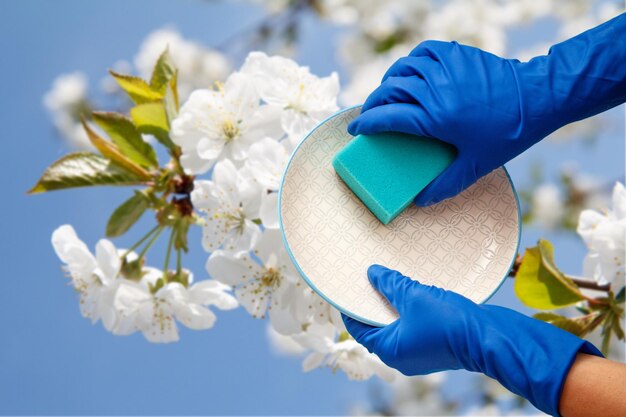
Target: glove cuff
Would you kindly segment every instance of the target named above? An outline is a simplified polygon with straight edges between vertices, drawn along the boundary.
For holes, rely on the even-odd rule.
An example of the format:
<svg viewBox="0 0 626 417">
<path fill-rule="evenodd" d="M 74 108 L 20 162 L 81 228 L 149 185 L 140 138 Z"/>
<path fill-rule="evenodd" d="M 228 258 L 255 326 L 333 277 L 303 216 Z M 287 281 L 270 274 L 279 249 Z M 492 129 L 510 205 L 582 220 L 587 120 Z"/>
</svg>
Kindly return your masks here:
<svg viewBox="0 0 626 417">
<path fill-rule="evenodd" d="M 622 14 L 614 19 L 551 47 L 547 55 L 534 58 L 528 62 L 512 61 L 518 84 L 523 122 L 525 128 L 524 137 L 534 144 L 562 126 L 601 113 L 626 101 L 626 22 L 626 14 Z"/>
<path fill-rule="evenodd" d="M 558 407 L 565 380 L 578 352 L 601 356 L 601 352 L 590 343 L 550 324 L 529 317 L 509 309 L 495 306 L 484 306 L 485 313 L 470 334 L 473 340 L 468 340 L 468 361 L 464 361 L 465 368 L 471 371 L 481 372 L 495 379 L 512 392 L 526 398 L 537 408 L 551 415 L 559 415 Z"/>
</svg>

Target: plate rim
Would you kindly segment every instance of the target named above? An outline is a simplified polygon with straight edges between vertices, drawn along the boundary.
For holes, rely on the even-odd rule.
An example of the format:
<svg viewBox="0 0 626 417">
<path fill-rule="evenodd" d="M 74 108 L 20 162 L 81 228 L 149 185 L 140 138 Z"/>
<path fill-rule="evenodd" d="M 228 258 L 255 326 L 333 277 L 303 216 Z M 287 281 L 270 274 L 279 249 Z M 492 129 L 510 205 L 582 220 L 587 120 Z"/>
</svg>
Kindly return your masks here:
<svg viewBox="0 0 626 417">
<path fill-rule="evenodd" d="M 362 105 L 358 104 L 341 109 L 326 118 L 317 124 L 314 128 L 309 131 L 293 150 L 290 155 L 287 163 L 281 175 L 280 186 L 278 192 L 278 217 L 281 236 L 284 246 L 292 262 L 300 275 L 310 288 L 315 291 L 318 295 L 332 306 L 344 314 L 363 323 L 376 327 L 385 327 L 387 324 L 377 322 L 355 314 L 337 304 L 329 298 L 320 290 L 317 287 L 303 271 L 294 256 L 288 243 L 284 229 L 282 211 L 282 195 L 286 174 L 296 154 L 305 141 L 319 128 L 331 120 L 343 113 L 362 107 Z M 522 230 L 522 220 L 519 197 L 514 184 L 508 171 L 504 165 L 501 166 L 505 173 L 514 195 L 515 199 L 518 217 L 517 242 L 514 253 L 506 272 L 497 286 L 491 293 L 477 304 L 483 304 L 493 297 L 498 290 L 502 287 L 514 265 L 520 247 Z"/>
</svg>

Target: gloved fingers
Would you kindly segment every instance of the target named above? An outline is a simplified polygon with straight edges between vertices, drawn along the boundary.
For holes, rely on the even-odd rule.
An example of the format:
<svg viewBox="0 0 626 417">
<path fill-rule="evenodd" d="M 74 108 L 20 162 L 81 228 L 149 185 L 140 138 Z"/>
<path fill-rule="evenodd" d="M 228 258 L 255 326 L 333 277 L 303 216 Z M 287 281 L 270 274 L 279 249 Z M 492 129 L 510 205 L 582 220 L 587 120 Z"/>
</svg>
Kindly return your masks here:
<svg viewBox="0 0 626 417">
<path fill-rule="evenodd" d="M 431 57 L 423 56 L 418 57 L 408 56 L 399 59 L 389 68 L 383 77 L 382 82 L 384 82 L 390 77 L 405 77 L 416 76 L 420 78 L 427 78 L 427 75 L 431 72 L 440 70 L 440 64 L 432 59 Z"/>
<path fill-rule="evenodd" d="M 369 267 L 367 272 L 370 282 L 378 292 L 382 294 L 398 312 L 401 316 L 402 314 L 406 297 L 410 297 L 410 292 L 417 283 L 410 278 L 403 275 L 399 272 L 380 265 L 374 264 Z"/>
<path fill-rule="evenodd" d="M 427 206 L 438 203 L 448 198 L 455 196 L 474 183 L 476 179 L 474 171 L 470 169 L 459 154 L 456 160 L 420 192 L 414 200 L 416 206 Z"/>
<path fill-rule="evenodd" d="M 383 328 L 375 327 L 361 322 L 342 313 L 341 314 L 342 319 L 347 330 L 354 339 L 365 347 L 371 352 L 374 346 L 373 342 L 376 336 Z"/>
<path fill-rule="evenodd" d="M 362 113 L 348 125 L 348 132 L 352 135 L 363 134 L 367 135 L 391 131 L 423 136 L 433 136 L 428 127 L 431 123 L 430 115 L 418 104 L 396 103 L 375 107 Z"/>
<path fill-rule="evenodd" d="M 420 103 L 420 97 L 425 97 L 428 92 L 428 85 L 423 78 L 415 76 L 410 77 L 391 77 L 387 79 L 369 95 L 362 107 L 361 112 L 363 113 L 375 107 L 393 103 L 407 103 L 416 104 Z"/>
<path fill-rule="evenodd" d="M 413 49 L 409 54 L 409 56 L 416 57 L 429 57 L 435 61 L 439 61 L 439 54 L 446 51 L 450 49 L 458 43 L 452 42 L 432 40 L 427 40 L 422 42 Z"/>
</svg>

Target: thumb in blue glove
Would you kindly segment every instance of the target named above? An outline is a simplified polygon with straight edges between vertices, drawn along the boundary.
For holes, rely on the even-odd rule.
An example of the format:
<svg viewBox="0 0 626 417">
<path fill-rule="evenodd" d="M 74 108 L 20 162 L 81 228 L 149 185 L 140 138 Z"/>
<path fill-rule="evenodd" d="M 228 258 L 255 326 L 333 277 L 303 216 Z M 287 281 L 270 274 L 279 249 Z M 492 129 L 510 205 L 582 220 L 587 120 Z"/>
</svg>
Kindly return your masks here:
<svg viewBox="0 0 626 417">
<path fill-rule="evenodd" d="M 362 108 L 362 113 L 347 127 L 350 134 L 372 134 L 390 131 L 433 137 L 455 146 L 458 152 L 456 160 L 415 198 L 415 203 L 420 206 L 433 204 L 455 195 L 471 185 L 478 179 L 512 159 L 555 130 L 569 123 L 586 118 L 620 104 L 626 100 L 626 13 L 608 22 L 551 48 L 550 53 L 527 62 L 502 58 L 476 48 L 452 42 L 428 41 L 421 43 L 406 57 L 400 59 L 389 68 L 381 84 L 367 99 Z"/>
<path fill-rule="evenodd" d="M 526 398 L 539 409 L 552 415 L 558 415 L 559 398 L 568 372 L 578 352 L 603 356 L 592 344 L 549 324 L 525 316 L 507 308 L 488 305 L 479 305 L 456 293 L 432 286 L 423 285 L 397 272 L 379 265 L 373 265 L 367 270 L 371 284 L 399 311 L 400 319 L 384 327 L 373 327 L 342 314 L 348 332 L 369 351 L 378 355 L 382 361 L 406 375 L 422 375 L 444 370 L 464 369 L 485 374 L 497 380 L 509 390 Z"/>
</svg>

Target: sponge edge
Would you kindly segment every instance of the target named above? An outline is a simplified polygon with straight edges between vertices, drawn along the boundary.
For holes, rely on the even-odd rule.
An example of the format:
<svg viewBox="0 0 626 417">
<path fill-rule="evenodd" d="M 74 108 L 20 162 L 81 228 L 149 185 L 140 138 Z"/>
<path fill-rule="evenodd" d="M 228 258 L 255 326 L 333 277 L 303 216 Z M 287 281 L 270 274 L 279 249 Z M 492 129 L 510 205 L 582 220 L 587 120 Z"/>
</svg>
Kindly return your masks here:
<svg viewBox="0 0 626 417">
<path fill-rule="evenodd" d="M 447 143 L 431 138 L 392 132 L 387 132 L 374 135 L 358 135 L 336 154 L 331 163 L 339 176 L 354 193 L 383 224 L 387 224 L 400 214 L 427 185 L 450 165 L 456 156 L 456 149 Z"/>
</svg>

